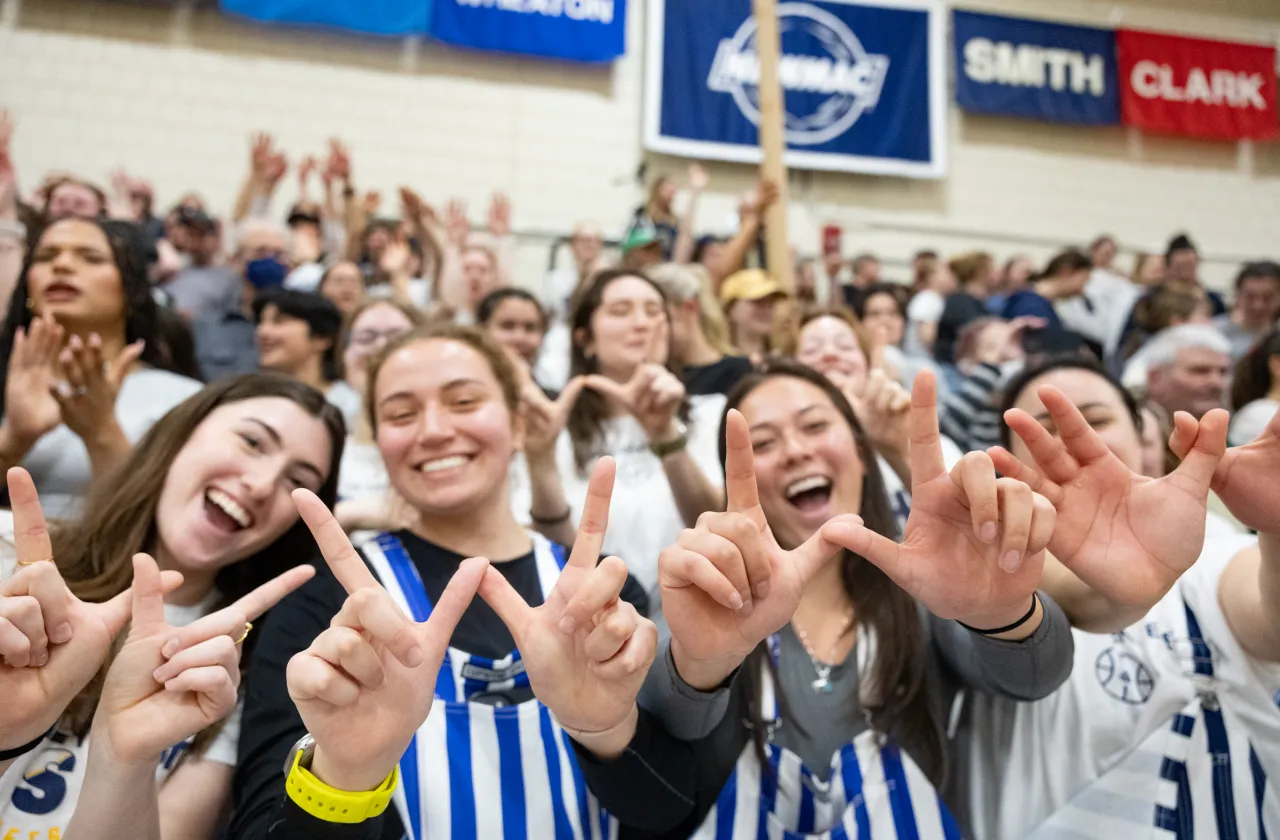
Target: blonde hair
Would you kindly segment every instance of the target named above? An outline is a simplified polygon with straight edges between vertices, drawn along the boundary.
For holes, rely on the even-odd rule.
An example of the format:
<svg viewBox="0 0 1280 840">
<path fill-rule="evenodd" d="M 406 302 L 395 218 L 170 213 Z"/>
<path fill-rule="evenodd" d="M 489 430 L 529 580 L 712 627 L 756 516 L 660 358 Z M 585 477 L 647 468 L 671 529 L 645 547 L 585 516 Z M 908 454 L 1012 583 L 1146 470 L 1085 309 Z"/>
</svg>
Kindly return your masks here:
<svg viewBox="0 0 1280 840">
<path fill-rule="evenodd" d="M 799 346 L 799 338 L 805 326 L 814 321 L 824 317 L 830 317 L 842 322 L 850 327 L 864 356 L 870 361 L 874 344 L 870 335 L 853 311 L 843 306 L 831 308 L 811 307 L 800 310 L 793 310 L 794 314 L 790 318 L 780 319 L 774 331 L 772 346 L 781 355 L 794 358 Z"/>
<path fill-rule="evenodd" d="M 692 300 L 697 302 L 699 309 L 699 327 L 710 345 L 719 353 L 730 355 L 736 351 L 729 337 L 730 329 L 723 310 L 713 291 L 711 277 L 704 266 L 697 264 L 664 263 L 645 270 L 645 274 L 662 289 L 671 303 L 676 304 Z"/>
</svg>

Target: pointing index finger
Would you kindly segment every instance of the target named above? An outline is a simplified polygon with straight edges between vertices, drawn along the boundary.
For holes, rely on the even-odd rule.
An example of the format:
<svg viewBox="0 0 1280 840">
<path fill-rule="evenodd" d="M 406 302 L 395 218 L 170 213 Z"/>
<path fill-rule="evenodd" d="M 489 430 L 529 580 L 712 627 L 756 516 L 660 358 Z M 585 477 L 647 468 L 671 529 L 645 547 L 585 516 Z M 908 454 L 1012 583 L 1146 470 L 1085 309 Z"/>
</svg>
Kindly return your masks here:
<svg viewBox="0 0 1280 840">
<path fill-rule="evenodd" d="M 580 520 L 578 533 L 568 561 L 569 565 L 590 569 L 594 569 L 599 560 L 607 527 L 610 502 L 615 479 L 616 465 L 613 458 L 606 456 L 599 459 L 591 474 Z"/>
<path fill-rule="evenodd" d="M 7 477 L 13 516 L 16 555 L 19 562 L 24 564 L 52 559 L 52 546 L 46 522 L 33 480 L 29 473 L 21 467 L 15 467 L 8 470 Z"/>
<path fill-rule="evenodd" d="M 749 428 L 744 416 L 736 409 L 731 409 L 727 415 L 725 433 L 726 438 L 725 479 L 727 510 L 731 512 L 748 512 L 758 509 L 760 505 L 754 465 L 754 457 Z M 756 520 L 757 525 L 763 524 Z"/>
<path fill-rule="evenodd" d="M 379 583 L 350 542 L 342 528 L 322 501 L 313 492 L 300 488 L 293 492 L 292 498 L 302 518 L 314 537 L 326 562 L 349 595 L 362 588 L 379 587 Z"/>
<path fill-rule="evenodd" d="M 242 612 L 248 621 L 254 621 L 285 597 L 312 578 L 316 572 L 313 566 L 301 565 L 287 571 L 258 587 L 234 603 L 232 607 Z"/>
<path fill-rule="evenodd" d="M 918 372 L 913 386 L 908 426 L 910 446 L 910 466 L 913 487 L 926 483 L 944 474 L 946 470 L 939 431 L 936 382 L 933 372 L 927 369 Z"/>
</svg>

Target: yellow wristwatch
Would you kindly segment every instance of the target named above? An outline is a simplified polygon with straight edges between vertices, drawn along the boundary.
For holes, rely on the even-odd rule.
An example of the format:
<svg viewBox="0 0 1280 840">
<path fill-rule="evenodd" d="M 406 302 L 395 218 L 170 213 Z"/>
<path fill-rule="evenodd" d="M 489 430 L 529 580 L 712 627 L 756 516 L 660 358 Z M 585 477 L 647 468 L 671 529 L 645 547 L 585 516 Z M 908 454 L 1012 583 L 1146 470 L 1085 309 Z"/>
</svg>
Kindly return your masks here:
<svg viewBox="0 0 1280 840">
<path fill-rule="evenodd" d="M 305 812 L 325 822 L 350 824 L 359 823 L 382 814 L 389 805 L 398 784 L 398 767 L 387 778 L 376 790 L 361 792 L 347 792 L 330 787 L 314 776 L 309 770 L 315 747 L 314 739 L 308 734 L 295 745 L 286 769 L 286 790 L 289 797 Z"/>
</svg>

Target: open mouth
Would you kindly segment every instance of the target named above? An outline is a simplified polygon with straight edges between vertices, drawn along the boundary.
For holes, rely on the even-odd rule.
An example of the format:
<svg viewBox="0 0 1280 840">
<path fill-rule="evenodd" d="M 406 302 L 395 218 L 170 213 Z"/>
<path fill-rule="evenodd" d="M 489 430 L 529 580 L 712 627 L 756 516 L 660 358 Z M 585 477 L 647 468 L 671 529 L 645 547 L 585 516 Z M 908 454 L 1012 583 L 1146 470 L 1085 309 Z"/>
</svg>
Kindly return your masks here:
<svg viewBox="0 0 1280 840">
<path fill-rule="evenodd" d="M 251 514 L 226 493 L 215 488 L 211 488 L 205 492 L 205 511 L 210 520 L 216 527 L 229 533 L 241 531 L 251 526 L 254 520 Z"/>
<path fill-rule="evenodd" d="M 789 503 L 802 512 L 811 512 L 823 509 L 830 500 L 834 483 L 829 479 L 821 476 L 810 476 L 793 482 L 786 487 L 784 495 Z"/>
<path fill-rule="evenodd" d="M 47 286 L 43 292 L 43 296 L 46 301 L 65 301 L 78 297 L 81 291 L 73 285 L 61 282 L 54 282 Z"/>
<path fill-rule="evenodd" d="M 461 455 L 454 455 L 431 460 L 424 462 L 417 467 L 418 471 L 429 474 L 439 472 L 464 466 L 471 460 L 471 456 Z"/>
</svg>

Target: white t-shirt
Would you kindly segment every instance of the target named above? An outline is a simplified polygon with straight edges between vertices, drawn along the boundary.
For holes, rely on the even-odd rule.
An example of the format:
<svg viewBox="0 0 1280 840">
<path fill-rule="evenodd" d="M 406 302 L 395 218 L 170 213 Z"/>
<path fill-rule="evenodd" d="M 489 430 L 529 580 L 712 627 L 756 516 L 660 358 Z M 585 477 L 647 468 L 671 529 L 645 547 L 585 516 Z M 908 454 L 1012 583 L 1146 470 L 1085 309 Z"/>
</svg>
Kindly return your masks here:
<svg viewBox="0 0 1280 840">
<path fill-rule="evenodd" d="M 657 562 L 660 551 L 673 543 L 685 526 L 660 459 L 651 452 L 647 437 L 637 420 L 628 414 L 611 418 L 604 423 L 603 446 L 596 456 L 609 454 L 617 460 L 616 477 L 603 551 L 607 555 L 616 555 L 624 560 L 630 572 L 649 592 L 653 611 L 658 608 Z M 687 452 L 714 487 L 723 487 L 723 472 L 719 457 L 717 437 L 726 399 L 718 395 L 690 396 Z M 557 464 L 574 523 L 580 520 L 593 459 L 581 473 L 574 463 L 572 442 L 566 430 L 557 441 Z"/>
<path fill-rule="evenodd" d="M 332 383 L 325 393 L 326 401 L 339 409 L 343 416 L 348 433 L 356 428 L 363 406 L 363 396 L 353 389 L 346 381 L 339 380 Z"/>
<path fill-rule="evenodd" d="M 21 465 L 32 474 L 45 515 L 50 518 L 65 518 L 76 515 L 79 499 L 89 485 L 92 477 L 88 452 L 81 438 L 64 425 L 60 425 L 43 436 L 27 454 Z M 115 409 L 116 417 L 127 439 L 134 443 L 172 408 L 202 389 L 203 383 L 171 372 L 155 369 L 137 369 L 125 378 L 118 396 Z"/>
<path fill-rule="evenodd" d="M 1138 297 L 1136 288 L 1125 279 L 1106 269 L 1093 269 L 1082 295 L 1059 301 L 1053 307 L 1066 328 L 1100 345 L 1107 346 L 1118 336 L 1134 300 Z"/>
<path fill-rule="evenodd" d="M 1243 406 L 1232 416 L 1229 429 L 1228 444 L 1234 446 L 1247 444 L 1260 435 L 1280 408 L 1280 401 L 1267 398 L 1251 401 Z"/>
<path fill-rule="evenodd" d="M 0 777 L 0 837 L 12 840 L 56 840 L 65 834 L 80 794 L 89 755 L 89 735 L 79 740 L 71 733 L 59 730 L 30 752 L 18 758 Z M 235 766 L 242 706 L 238 705 L 203 755 L 204 760 Z M 215 590 L 199 604 L 191 606 L 164 605 L 166 622 L 175 627 L 188 625 L 210 612 L 221 596 Z M 0 514 L 0 580 L 5 580 L 15 572 L 16 562 L 12 543 L 13 522 L 11 513 L 3 510 Z M 190 740 L 166 750 L 157 766 L 157 782 L 163 784 L 190 746 Z"/>
<path fill-rule="evenodd" d="M 1176 836 L 1219 837 L 1215 814 L 1219 809 L 1233 816 L 1241 838 L 1258 838 L 1260 818 L 1271 837 L 1280 836 L 1280 791 L 1272 780 L 1280 773 L 1280 664 L 1260 662 L 1243 652 L 1226 622 L 1218 598 L 1219 579 L 1231 559 L 1254 539 L 1241 536 L 1208 542 L 1197 563 L 1142 621 L 1115 635 L 1074 632 L 1074 669 L 1067 683 L 1048 699 L 1026 705 L 987 696 L 972 697 L 973 750 L 969 772 L 974 800 L 974 836 L 996 840 L 1049 839 L 1165 840 Z M 1181 821 L 1195 829 L 1179 836 L 1171 829 Z"/>
</svg>

